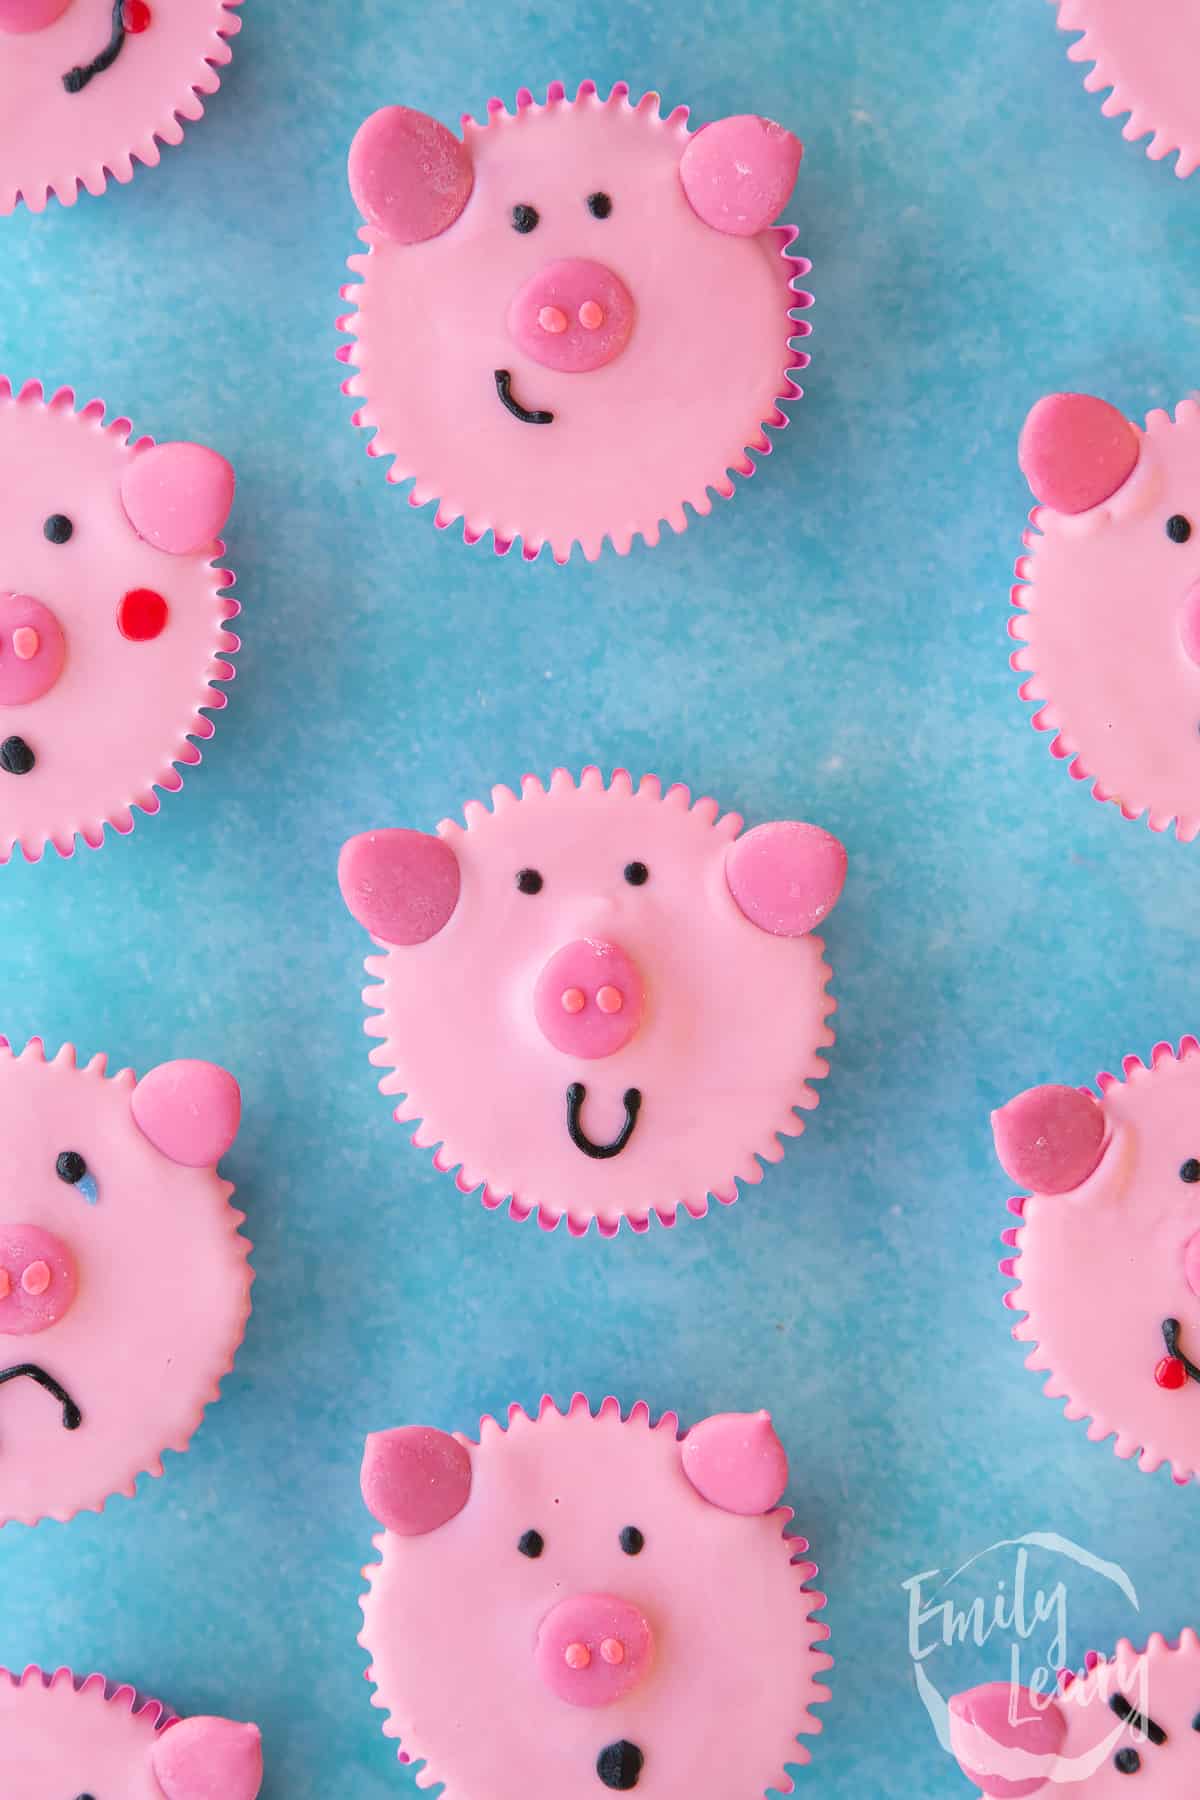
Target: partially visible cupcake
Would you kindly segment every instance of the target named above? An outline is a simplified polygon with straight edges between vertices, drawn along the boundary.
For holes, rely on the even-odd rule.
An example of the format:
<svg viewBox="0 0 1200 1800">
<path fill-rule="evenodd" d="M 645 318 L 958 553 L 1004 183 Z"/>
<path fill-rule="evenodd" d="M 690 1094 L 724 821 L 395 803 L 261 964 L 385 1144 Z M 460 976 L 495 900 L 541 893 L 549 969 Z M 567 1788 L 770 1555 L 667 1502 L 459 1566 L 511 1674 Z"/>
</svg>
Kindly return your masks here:
<svg viewBox="0 0 1200 1800">
<path fill-rule="evenodd" d="M 1175 174 L 1186 178 L 1200 165 L 1200 89 L 1195 78 L 1200 65 L 1200 9 L 1186 0 L 1094 0 L 1052 0 L 1058 7 L 1059 29 L 1083 33 L 1067 49 L 1072 61 L 1090 64 L 1084 83 L 1090 93 L 1106 93 L 1101 109 L 1108 117 L 1126 116 L 1122 134 L 1132 142 L 1150 136 L 1145 153 L 1156 162 L 1176 152 Z"/>
</svg>

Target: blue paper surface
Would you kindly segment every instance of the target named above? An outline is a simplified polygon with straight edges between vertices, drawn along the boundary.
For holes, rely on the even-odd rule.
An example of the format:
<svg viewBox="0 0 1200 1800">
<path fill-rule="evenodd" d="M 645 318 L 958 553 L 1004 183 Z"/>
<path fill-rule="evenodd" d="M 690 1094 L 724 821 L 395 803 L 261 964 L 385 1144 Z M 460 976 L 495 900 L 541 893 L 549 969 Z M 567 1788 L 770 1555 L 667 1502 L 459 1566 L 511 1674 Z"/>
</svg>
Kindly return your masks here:
<svg viewBox="0 0 1200 1800">
<path fill-rule="evenodd" d="M 968 1789 L 940 1748 L 915 1685 L 906 1581 L 1032 1531 L 1058 1534 L 1123 1568 L 1128 1586 L 1057 1549 L 1035 1551 L 1030 1576 L 1067 1588 L 1069 1662 L 1117 1637 L 1198 1624 L 1195 1493 L 1121 1463 L 1058 1415 L 1012 1343 L 995 1265 L 1008 1188 L 991 1155 L 988 1109 L 1038 1079 L 1080 1080 L 1198 1026 L 1196 852 L 1093 803 L 1028 727 L 1006 659 L 1009 576 L 1028 504 L 1014 449 L 1027 406 L 1056 387 L 1100 392 L 1138 416 L 1191 390 L 1200 340 L 1195 185 L 1148 163 L 1086 95 L 1047 4 L 983 6 L 976 0 L 762 0 L 579 7 L 249 0 L 231 72 L 182 148 L 99 200 L 0 221 L 0 369 L 103 397 L 156 437 L 209 440 L 233 458 L 241 486 L 229 537 L 246 645 L 216 739 L 159 816 L 95 853 L 0 871 L 0 1028 L 146 1067 L 180 1053 L 227 1062 L 245 1087 L 245 1126 L 228 1162 L 256 1247 L 255 1313 L 235 1371 L 188 1453 L 104 1514 L 0 1535 L 0 1663 L 100 1667 L 187 1710 L 226 1710 L 263 1723 L 270 1800 L 372 1800 L 415 1792 L 367 1701 L 357 1607 L 371 1531 L 356 1482 L 364 1432 L 409 1419 L 470 1430 L 481 1412 L 582 1388 L 682 1414 L 769 1405 L 792 1456 L 791 1497 L 822 1567 L 836 1667 L 804 1793 L 948 1800 Z M 561 569 L 470 549 L 403 504 L 350 426 L 332 328 L 355 226 L 344 153 L 361 116 L 396 99 L 447 119 L 558 76 L 655 87 L 703 120 L 751 109 L 788 121 L 808 146 L 794 206 L 816 298 L 807 396 L 755 480 L 660 549 Z M 840 1006 L 831 1074 L 805 1136 L 737 1205 L 668 1233 L 581 1243 L 487 1214 L 406 1143 L 368 1069 L 359 995 L 364 936 L 339 904 L 333 867 L 343 837 L 373 823 L 432 824 L 499 780 L 594 761 L 683 780 L 755 821 L 790 814 L 821 821 L 850 846 L 852 878 L 827 934 Z M 1042 1660 L 1049 1624 L 921 1658 L 940 1692 Z M 962 1606 L 1018 1579 L 1015 1549 L 993 1551 L 952 1587 Z M 750 1746 L 730 1744 L 729 1800 L 752 1795 Z"/>
</svg>

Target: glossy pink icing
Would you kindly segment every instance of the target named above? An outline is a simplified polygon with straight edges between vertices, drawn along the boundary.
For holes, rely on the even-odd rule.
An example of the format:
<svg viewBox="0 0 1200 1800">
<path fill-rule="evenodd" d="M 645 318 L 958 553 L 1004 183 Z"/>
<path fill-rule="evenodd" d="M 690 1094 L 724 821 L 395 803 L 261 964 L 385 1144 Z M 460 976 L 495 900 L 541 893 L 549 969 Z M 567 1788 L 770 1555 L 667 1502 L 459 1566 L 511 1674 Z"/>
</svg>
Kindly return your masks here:
<svg viewBox="0 0 1200 1800">
<path fill-rule="evenodd" d="M 1038 501 L 1068 515 L 1082 513 L 1110 498 L 1132 474 L 1138 459 L 1141 436 L 1113 405 L 1092 396 L 1062 392 L 1042 398 L 1031 411 L 1021 433 L 1018 455 L 1019 465 Z"/>
<path fill-rule="evenodd" d="M 460 887 L 459 863 L 451 848 L 441 839 L 419 831 L 393 828 L 361 835 L 346 842 L 340 854 L 338 868 L 339 886 L 352 912 L 372 935 L 395 946 L 420 944 L 443 930 L 458 902 Z"/>
<path fill-rule="evenodd" d="M 1090 782 L 1097 799 L 1116 802 L 1129 820 L 1145 814 L 1152 830 L 1175 824 L 1179 837 L 1190 840 L 1200 831 L 1200 671 L 1187 644 L 1193 590 L 1200 574 L 1200 405 L 1189 399 L 1179 404 L 1173 422 L 1166 412 L 1152 412 L 1140 437 L 1137 462 L 1127 480 L 1100 504 L 1073 516 L 1044 505 L 1035 508 L 1011 598 L 1018 609 L 1008 628 L 1019 645 L 1010 661 L 1023 678 L 1021 698 L 1043 702 L 1031 720 L 1037 729 L 1053 733 L 1051 749 L 1077 780 Z M 1175 517 L 1193 527 L 1183 541 L 1172 540 L 1166 526 Z"/>
<path fill-rule="evenodd" d="M 811 302 L 791 286 L 810 266 L 791 252 L 795 229 L 764 224 L 747 237 L 704 223 L 683 185 L 680 163 L 692 143 L 684 107 L 662 118 L 655 93 L 632 106 L 623 83 L 604 101 L 587 81 L 571 101 L 555 83 L 542 103 L 522 89 L 515 114 L 493 101 L 485 125 L 466 117 L 460 155 L 437 136 L 437 155 L 422 155 L 434 122 L 372 117 L 351 152 L 351 185 L 368 222 L 351 268 L 361 279 L 343 292 L 358 308 L 340 323 L 357 340 L 341 354 L 357 368 L 344 387 L 361 402 L 354 419 L 372 432 L 371 454 L 392 459 L 389 480 L 413 479 L 411 503 L 435 502 L 440 527 L 461 519 L 469 543 L 490 531 L 501 553 L 519 536 L 528 557 L 547 544 L 562 562 L 577 543 L 587 558 L 598 558 L 606 541 L 625 554 L 637 535 L 656 544 L 663 520 L 676 530 L 734 489 L 731 474 L 754 471 L 748 450 L 768 451 L 765 429 L 787 423 L 778 402 L 799 396 L 794 379 L 809 359 L 788 344 L 808 331 L 788 313 Z M 698 164 L 725 163 L 720 204 L 736 211 L 734 149 L 715 125 Z M 496 371 L 507 372 L 518 405 L 554 416 L 550 424 L 529 424 L 508 413 L 496 394 Z M 605 288 L 572 276 L 558 291 L 556 271 L 600 265 L 612 279 Z M 777 156 L 757 188 L 786 202 L 790 189 Z M 406 218 L 422 185 L 437 232 Z M 523 234 L 512 228 L 516 204 L 537 210 L 537 228 Z M 538 324 L 542 308 L 558 308 L 568 323 L 562 332 Z M 612 200 L 609 216 L 593 216 L 586 202 L 596 192 Z M 606 315 L 591 327 L 578 314 L 591 301 Z"/>
<path fill-rule="evenodd" d="M 240 1089 L 234 1077 L 222 1068 L 207 1062 L 185 1059 L 159 1065 L 138 1083 L 131 1098 L 131 1111 L 135 1124 L 155 1147 L 174 1162 L 189 1168 L 213 1168 L 232 1146 L 240 1125 L 241 1109 Z"/>
<path fill-rule="evenodd" d="M 234 503 L 235 473 L 226 459 L 206 446 L 192 443 L 167 443 L 154 446 L 130 461 L 120 482 L 123 510 L 137 534 L 152 546 L 173 556 L 194 555 L 208 550 L 225 526 Z"/>
<path fill-rule="evenodd" d="M 815 1617 L 825 1599 L 806 1585 L 816 1573 L 803 1539 L 784 1536 L 787 1508 L 742 1517 L 703 1500 L 684 1470 L 677 1420 L 669 1413 L 654 1426 L 643 1403 L 623 1421 L 616 1400 L 606 1400 L 595 1415 L 578 1395 L 565 1414 L 545 1400 L 536 1421 L 512 1407 L 505 1426 L 484 1418 L 477 1441 L 458 1437 L 473 1464 L 469 1500 L 443 1528 L 415 1539 L 386 1531 L 375 1539 L 381 1561 L 367 1569 L 363 1635 L 386 1734 L 399 1740 L 405 1760 L 424 1760 L 419 1783 L 445 1782 L 445 1800 L 522 1800 L 552 1792 L 556 1800 L 597 1800 L 597 1757 L 606 1746 L 625 1741 L 645 1757 L 636 1792 L 650 1800 L 729 1800 L 731 1746 L 736 1746 L 738 1780 L 747 1795 L 793 1786 L 783 1768 L 810 1760 L 795 1736 L 820 1730 L 811 1708 L 829 1696 L 817 1678 L 831 1663 L 820 1646 L 828 1633 Z M 619 1541 L 627 1526 L 642 1532 L 644 1547 L 631 1557 Z M 517 1543 L 532 1530 L 543 1539 L 539 1556 L 522 1555 Z"/>
<path fill-rule="evenodd" d="M 717 1414 L 695 1427 L 684 1440 L 682 1451 L 683 1471 L 701 1496 L 715 1505 L 743 1516 L 765 1513 L 779 1504 L 787 1485 L 788 1467 L 785 1453 L 766 1410 L 753 1414 Z"/>
<path fill-rule="evenodd" d="M 571 1231 L 615 1232 L 622 1218 L 643 1229 L 652 1214 L 670 1223 L 679 1205 L 699 1217 L 710 1194 L 730 1203 L 738 1181 L 755 1182 L 803 1127 L 795 1109 L 812 1109 L 832 1037 L 823 943 L 813 935 L 783 936 L 752 923 L 729 890 L 728 867 L 743 821 L 679 787 L 617 771 L 609 786 L 593 767 L 578 782 L 560 769 L 547 787 L 528 775 L 518 797 L 505 787 L 493 789 L 492 810 L 475 802 L 465 808 L 466 828 L 444 820 L 437 831 L 459 866 L 460 892 L 443 928 L 423 943 L 382 946 L 366 967 L 379 984 L 367 989 L 383 1093 L 403 1097 L 394 1116 L 417 1125 L 413 1142 L 437 1150 L 435 1162 L 494 1207 L 512 1195 L 514 1217 L 536 1213 L 547 1227 L 565 1215 Z M 538 989 L 544 969 L 563 948 L 589 942 L 618 946 L 644 984 L 643 1011 L 604 1012 L 599 989 L 614 983 L 579 969 L 557 984 L 557 1015 Z M 363 923 L 379 925 L 375 901 L 397 878 L 391 842 L 372 834 L 354 842 L 342 892 L 353 912 L 367 892 Z M 583 1083 L 582 1128 L 595 1145 L 610 1145 L 622 1133 L 630 1089 L 643 1096 L 635 1127 L 620 1154 L 601 1160 L 582 1153 L 567 1131 L 568 1089 Z M 402 922 L 418 907 L 396 885 L 389 904 Z M 520 892 L 515 877 L 525 869 L 542 874 L 540 891 Z M 644 886 L 629 885 L 623 871 L 638 860 L 650 870 Z M 560 1000 L 572 985 L 585 994 L 585 1008 L 573 1014 Z M 829 864 L 827 833 L 811 840 L 822 870 Z M 369 883 L 372 839 L 380 844 L 379 882 Z M 612 1027 L 615 1047 L 597 1059 L 600 1035 Z M 623 963 L 621 978 L 634 1005 L 634 980 Z M 790 880 L 800 879 L 800 861 L 788 853 Z"/>
<path fill-rule="evenodd" d="M 753 236 L 772 224 L 789 202 L 798 174 L 804 147 L 787 128 L 756 115 L 739 115 L 704 126 L 692 137 L 681 159 L 679 176 L 690 205 L 703 222 L 719 231 L 739 236 Z"/>
<path fill-rule="evenodd" d="M 1145 1800 L 1192 1800 L 1200 1780 L 1200 1736 L 1193 1727 L 1200 1688 L 1200 1639 L 1188 1628 L 1173 1646 L 1155 1632 L 1141 1653 L 1123 1639 L 1111 1659 L 1089 1659 L 1089 1668 L 1077 1677 L 1067 1676 L 1057 1698 L 995 1683 L 955 1697 L 950 1703 L 952 1748 L 969 1779 L 993 1800 L 1055 1800 L 1128 1800 L 1131 1793 Z M 1156 1743 L 1132 1720 L 1122 1720 L 1109 1705 L 1114 1697 L 1153 1722 L 1164 1738 Z M 1116 1757 L 1136 1761 L 1128 1770 L 1117 1766 Z"/>
<path fill-rule="evenodd" d="M 445 1524 L 462 1510 L 470 1494 L 472 1471 L 471 1458 L 462 1444 L 445 1432 L 422 1426 L 406 1426 L 374 1434 L 367 1439 L 362 1468 L 361 1482 L 364 1499 L 373 1516 L 392 1532 L 404 1536 L 421 1536 Z"/>
<path fill-rule="evenodd" d="M 128 1069 L 109 1079 L 102 1056 L 80 1069 L 69 1046 L 48 1063 L 36 1039 L 19 1055 L 0 1047 L 0 1140 L 7 1146 L 0 1181 L 0 1249 L 28 1237 L 30 1225 L 66 1249 L 78 1284 L 72 1305 L 30 1339 L 8 1313 L 54 1302 L 59 1269 L 43 1237 L 25 1242 L 8 1273 L 15 1284 L 21 1259 L 43 1257 L 55 1278 L 40 1300 L 15 1292 L 0 1304 L 0 1369 L 34 1362 L 64 1389 L 83 1416 L 75 1429 L 65 1428 L 63 1407 L 50 1391 L 26 1376 L 0 1384 L 0 1439 L 5 1447 L 0 1521 L 70 1517 L 84 1507 L 99 1510 L 113 1493 L 132 1494 L 139 1473 L 161 1474 L 164 1449 L 184 1450 L 232 1364 L 250 1309 L 249 1243 L 238 1231 L 243 1216 L 229 1204 L 233 1189 L 212 1167 L 189 1169 L 156 1149 L 131 1116 L 136 1080 Z M 92 1187 L 74 1186 L 57 1175 L 57 1159 L 67 1151 L 84 1158 Z"/>
<path fill-rule="evenodd" d="M 1149 1068 L 1134 1056 L 1124 1059 L 1122 1080 L 1106 1074 L 1097 1078 L 1106 1144 L 1098 1164 L 1069 1192 L 1036 1191 L 1019 1206 L 1021 1223 L 1006 1236 L 1017 1254 L 1001 1267 L 1019 1281 L 1006 1302 L 1021 1314 L 1012 1335 L 1031 1346 L 1026 1366 L 1046 1372 L 1045 1392 L 1065 1402 L 1068 1419 L 1090 1419 L 1088 1435 L 1098 1442 L 1112 1435 L 1116 1453 L 1151 1472 L 1167 1461 L 1179 1482 L 1200 1472 L 1200 1382 L 1188 1379 L 1175 1387 L 1160 1385 L 1155 1372 L 1166 1351 L 1163 1321 L 1178 1321 L 1181 1354 L 1200 1364 L 1200 1300 L 1192 1287 L 1192 1240 L 1200 1220 L 1200 1184 L 1180 1173 L 1200 1154 L 1200 1046 L 1186 1038 L 1177 1054 L 1165 1043 L 1156 1047 Z"/>
<path fill-rule="evenodd" d="M 1105 1115 L 1091 1095 L 1078 1089 L 1046 1084 L 1023 1092 L 991 1116 L 997 1155 L 1007 1174 L 1022 1186 L 1054 1195 L 1078 1186 L 1095 1169 L 1103 1149 L 1106 1133 Z"/>
<path fill-rule="evenodd" d="M 1082 32 L 1066 52 L 1073 61 L 1092 64 L 1084 79 L 1089 93 L 1106 93 L 1101 109 L 1109 118 L 1127 114 L 1122 134 L 1132 142 L 1151 134 L 1146 153 L 1156 161 L 1178 150 L 1176 174 L 1186 178 L 1200 165 L 1200 100 L 1194 73 L 1200 64 L 1200 12 L 1186 0 L 1149 0 L 1131 7 L 1126 0 L 1050 0 L 1058 6 L 1058 25 L 1064 31 Z"/>
<path fill-rule="evenodd" d="M 230 40 L 240 28 L 237 0 L 155 0 L 146 30 L 127 33 L 115 63 L 77 92 L 68 92 L 64 76 L 88 66 L 106 49 L 112 32 L 113 0 L 74 0 L 62 7 L 57 0 L 4 0 L 0 14 L 5 53 L 0 58 L 0 216 L 11 213 L 20 199 L 39 213 L 53 194 L 66 205 L 73 204 L 81 187 L 98 196 L 111 175 L 120 183 L 132 179 L 134 164 L 157 165 L 162 144 L 179 144 L 186 124 L 202 117 L 205 99 L 219 89 L 221 69 L 232 60 Z"/>
<path fill-rule="evenodd" d="M 151 439 L 133 440 L 127 419 L 104 424 L 104 407 L 95 401 L 76 413 L 71 390 L 61 390 L 46 404 L 40 384 L 30 382 L 16 394 L 0 378 L 0 742 L 16 734 L 37 757 L 29 773 L 14 776 L 0 768 L 0 862 L 17 848 L 34 861 L 49 843 L 68 856 L 78 836 L 91 847 L 102 843 L 106 823 L 122 833 L 133 829 L 133 808 L 155 813 L 161 804 L 158 789 L 175 791 L 183 784 L 179 767 L 201 761 L 195 738 L 207 740 L 216 728 L 200 709 L 220 710 L 227 696 L 215 683 L 231 680 L 238 639 L 225 628 L 240 608 L 226 590 L 234 576 L 215 562 L 225 547 L 215 536 L 192 554 L 174 554 L 155 548 L 133 530 L 122 502 L 122 488 L 141 461 L 179 477 L 179 487 L 158 481 L 158 523 L 175 507 L 181 516 L 214 518 L 211 487 L 198 497 L 191 488 L 199 446 L 170 446 L 169 464 L 160 464 Z M 166 626 L 151 637 L 132 639 L 122 627 L 122 606 L 130 590 L 148 590 L 166 600 Z M 40 652 L 27 662 L 11 651 L 11 631 L 29 625 L 39 632 Z M 74 530 L 66 542 L 48 541 L 43 524 L 57 514 L 69 519 Z M 200 452 L 202 471 L 213 474 L 212 452 Z M 183 467 L 173 453 L 189 451 Z"/>
<path fill-rule="evenodd" d="M 538 977 L 533 994 L 536 1022 L 551 1045 L 564 1054 L 589 1060 L 613 1056 L 633 1040 L 641 1024 L 646 987 L 636 964 L 620 946 L 606 940 L 581 939 L 564 946 L 552 955 Z"/>
<path fill-rule="evenodd" d="M 261 1738 L 256 1726 L 209 1719 L 176 1720 L 156 1701 L 139 1699 L 131 1687 L 111 1688 L 99 1674 L 80 1680 L 63 1668 L 50 1675 L 30 1666 L 19 1678 L 0 1669 L 0 1744 L 3 1754 L 5 1800 L 75 1800 L 75 1795 L 116 1800 L 256 1800 L 262 1780 Z"/>
<path fill-rule="evenodd" d="M 840 898 L 847 871 L 847 854 L 841 843 L 823 828 L 796 821 L 777 821 L 756 827 L 742 836 L 732 848 L 725 864 L 729 890 L 743 914 L 760 928 L 778 936 L 799 936 L 816 929 Z"/>
<path fill-rule="evenodd" d="M 0 1225 L 0 1336 L 26 1336 L 47 1330 L 64 1318 L 76 1298 L 77 1272 L 73 1255 L 62 1239 L 36 1226 L 22 1223 Z"/>
</svg>

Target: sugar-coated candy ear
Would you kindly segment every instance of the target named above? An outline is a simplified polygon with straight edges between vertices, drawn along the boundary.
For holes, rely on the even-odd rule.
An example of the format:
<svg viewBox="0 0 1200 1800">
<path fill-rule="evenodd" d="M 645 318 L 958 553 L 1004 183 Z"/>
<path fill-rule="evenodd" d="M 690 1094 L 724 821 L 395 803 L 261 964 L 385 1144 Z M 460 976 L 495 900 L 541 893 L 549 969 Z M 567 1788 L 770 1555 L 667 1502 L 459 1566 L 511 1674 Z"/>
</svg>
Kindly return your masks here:
<svg viewBox="0 0 1200 1800">
<path fill-rule="evenodd" d="M 755 114 L 728 117 L 701 128 L 689 141 L 680 161 L 680 178 L 692 210 L 707 225 L 728 235 L 753 236 L 775 221 L 791 198 L 803 153 L 802 143 L 783 126 Z"/>
<path fill-rule="evenodd" d="M 137 534 L 152 546 L 173 555 L 193 554 L 207 549 L 219 535 L 228 520 L 235 493 L 235 474 L 227 460 L 212 449 L 193 443 L 165 443 L 137 453 L 128 464 L 121 485 L 121 499 L 127 517 Z"/>
<path fill-rule="evenodd" d="M 235 1141 L 240 1124 L 241 1098 L 238 1083 L 228 1071 L 205 1061 L 179 1060 L 162 1064 L 148 1072 L 133 1090 L 130 1103 L 134 1121 L 144 1136 L 171 1161 L 189 1168 L 214 1167 Z"/>
<path fill-rule="evenodd" d="M 952 1697 L 949 1703 L 951 1748 L 965 1775 L 991 1800 L 1018 1800 L 1041 1793 L 1048 1787 L 1053 1766 L 1066 1737 L 1066 1720 L 1059 1702 L 1035 1697 L 1026 1689 L 1013 1689 L 1008 1683 L 988 1684 Z"/>
<path fill-rule="evenodd" d="M 405 107 L 389 106 L 374 113 L 359 127 L 350 150 L 348 170 L 352 195 L 364 219 L 394 242 L 409 245 L 435 238 L 453 224 L 465 207 L 474 186 L 474 167 L 466 145 L 435 119 Z"/>
<path fill-rule="evenodd" d="M 453 850 L 439 837 L 412 830 L 395 828 L 361 834 L 347 841 L 339 855 L 338 880 L 343 899 L 353 916 L 375 937 L 388 944 L 406 947 L 421 943 L 435 936 L 447 923 L 457 905 L 460 888 L 459 864 Z"/>
<path fill-rule="evenodd" d="M 372 1434 L 367 1438 L 360 1480 L 364 1500 L 373 1517 L 388 1530 L 403 1536 L 419 1536 L 435 1530 L 457 1516 L 466 1503 L 471 1489 L 472 1467 L 469 1451 L 452 1436 L 430 1427 L 408 1426 Z"/>
<path fill-rule="evenodd" d="M 1100 1163 L 1106 1135 L 1105 1119 L 1100 1103 L 1079 1089 L 1057 1085 L 1043 1085 L 1026 1090 L 991 1115 L 997 1157 L 1006 1173 L 1022 1187 L 1041 1194 L 1062 1194 L 1078 1187 Z"/>
<path fill-rule="evenodd" d="M 261 1736 L 257 1726 L 208 1717 L 194 1717 L 171 1725 L 154 1740 L 149 1752 L 150 1767 L 166 1800 L 257 1800 L 263 1779 Z"/>
<path fill-rule="evenodd" d="M 681 1441 L 681 1456 L 684 1474 L 704 1500 L 726 1511 L 745 1516 L 764 1514 L 777 1506 L 788 1484 L 787 1457 L 766 1410 L 751 1414 L 715 1414 L 694 1426 Z"/>
<path fill-rule="evenodd" d="M 847 855 L 841 842 L 818 826 L 794 821 L 777 821 L 758 826 L 734 841 L 726 856 L 727 885 L 740 910 L 752 923 L 775 936 L 800 936 L 816 928 L 833 908 L 841 894 L 846 877 Z"/>
<path fill-rule="evenodd" d="M 25 34 L 39 31 L 56 22 L 70 4 L 72 0 L 0 0 L 0 33 L 15 34 Z"/>
<path fill-rule="evenodd" d="M 1079 514 L 1109 499 L 1129 478 L 1139 458 L 1140 438 L 1135 428 L 1116 408 L 1099 398 L 1077 394 L 1053 394 L 1038 401 L 1027 417 L 1019 440 L 1018 462 L 1036 499 L 1053 510 L 1068 515 Z"/>
</svg>

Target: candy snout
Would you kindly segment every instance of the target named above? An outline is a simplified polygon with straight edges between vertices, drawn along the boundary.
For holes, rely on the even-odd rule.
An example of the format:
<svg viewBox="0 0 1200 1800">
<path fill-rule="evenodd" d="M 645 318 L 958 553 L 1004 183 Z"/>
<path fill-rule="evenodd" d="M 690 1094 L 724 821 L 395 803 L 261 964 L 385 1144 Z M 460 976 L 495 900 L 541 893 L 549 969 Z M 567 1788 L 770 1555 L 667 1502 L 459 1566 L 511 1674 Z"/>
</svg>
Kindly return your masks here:
<svg viewBox="0 0 1200 1800">
<path fill-rule="evenodd" d="M 569 1596 L 551 1609 L 540 1625 L 534 1651 L 538 1673 L 554 1697 L 579 1707 L 603 1707 L 628 1694 L 644 1680 L 654 1660 L 654 1638 L 645 1616 L 634 1604 L 608 1594 L 584 1594 Z"/>
<path fill-rule="evenodd" d="M 76 1297 L 77 1279 L 75 1261 L 63 1240 L 33 1225 L 18 1224 L 0 1227 L 0 1334 L 16 1336 L 30 1335 L 47 1329 L 63 1319 Z"/>
<path fill-rule="evenodd" d="M 611 1056 L 630 1042 L 640 1027 L 644 1005 L 644 983 L 635 962 L 621 947 L 607 940 L 581 939 L 562 947 L 547 963 L 538 978 L 534 999 L 536 1020 L 544 1036 L 557 1049 L 574 1058 L 595 1059 Z"/>
<path fill-rule="evenodd" d="M 49 692 L 61 675 L 66 655 L 65 637 L 58 619 L 48 607 L 30 595 L 0 592 L 0 706 L 22 706 L 37 700 Z"/>
<path fill-rule="evenodd" d="M 620 277 L 604 265 L 585 259 L 567 259 L 546 264 L 518 290 L 509 308 L 508 328 L 516 346 L 539 365 L 567 374 L 594 371 L 614 360 L 626 349 L 635 323 L 635 302 Z"/>
</svg>

